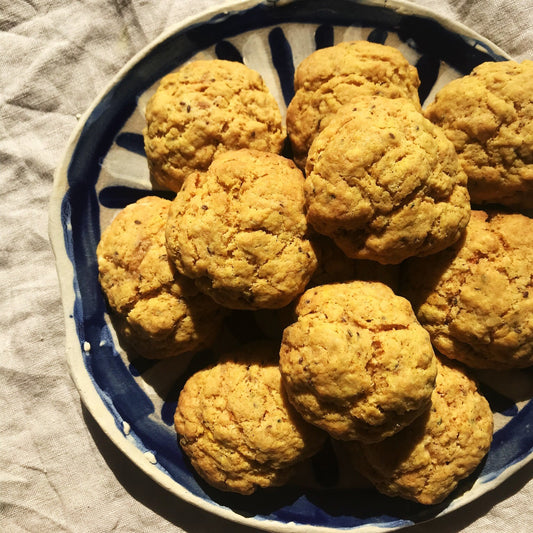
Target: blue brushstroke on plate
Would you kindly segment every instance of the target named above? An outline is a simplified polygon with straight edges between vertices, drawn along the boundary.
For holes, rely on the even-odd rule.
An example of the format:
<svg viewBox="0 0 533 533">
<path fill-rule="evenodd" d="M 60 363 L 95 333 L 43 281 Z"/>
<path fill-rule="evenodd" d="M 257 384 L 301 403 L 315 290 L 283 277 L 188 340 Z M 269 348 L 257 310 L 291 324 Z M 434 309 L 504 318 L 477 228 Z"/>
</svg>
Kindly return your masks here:
<svg viewBox="0 0 533 533">
<path fill-rule="evenodd" d="M 144 141 L 143 135 L 141 134 L 130 132 L 122 132 L 115 138 L 115 144 L 131 152 L 138 154 L 138 155 L 145 156 Z"/>
<path fill-rule="evenodd" d="M 277 6 L 264 3 L 243 11 L 218 15 L 210 21 L 194 24 L 171 36 L 156 46 L 119 80 L 98 103 L 84 125 L 68 168 L 68 190 L 63 200 L 61 213 L 66 251 L 74 267 L 73 285 L 76 297 L 72 313 L 80 343 L 89 342 L 92 350 L 82 357 L 89 375 L 120 430 L 124 421 L 131 425 L 131 435 L 140 449 L 152 451 L 157 459 L 157 467 L 193 494 L 216 506 L 225 506 L 246 517 L 337 528 L 352 528 L 367 524 L 389 527 L 405 526 L 431 518 L 446 508 L 457 492 L 441 504 L 430 507 L 385 497 L 368 490 L 308 489 L 293 487 L 260 491 L 250 497 L 222 493 L 206 485 L 193 471 L 177 445 L 175 433 L 168 426 L 176 397 L 167 398 L 160 414 L 163 424 L 154 420 L 154 406 L 135 381 L 135 377 L 144 371 L 133 363 L 128 368 L 117 354 L 104 318 L 106 309 L 98 283 L 95 249 L 100 237 L 99 207 L 120 208 L 144 195 L 162 193 L 125 187 L 105 187 L 97 197 L 96 188 L 100 166 L 113 143 L 134 153 L 141 154 L 140 136 L 120 131 L 135 109 L 139 95 L 164 75 L 192 57 L 197 51 L 213 47 L 221 57 L 243 58 L 229 40 L 246 29 L 273 28 L 269 33 L 269 45 L 286 104 L 292 97 L 292 79 L 294 68 L 291 47 L 281 26 L 286 22 L 316 24 L 315 41 L 317 48 L 332 44 L 335 26 L 345 27 L 350 25 L 376 28 L 370 35 L 379 41 L 392 31 L 422 55 L 420 66 L 424 94 L 428 93 L 435 78 L 437 60 L 446 62 L 464 75 L 482 61 L 504 59 L 487 48 L 483 50 L 429 18 L 405 15 L 386 8 L 362 4 L 353 0 L 301 0 Z M 529 455 L 533 445 L 532 402 L 518 412 L 506 409 L 512 416 L 509 423 L 495 434 L 492 448 L 478 475 L 481 482 L 494 478 L 506 468 Z M 329 487 L 335 480 L 324 475 L 324 465 L 317 464 L 319 484 Z M 475 477 L 460 483 L 459 492 L 470 486 Z M 330 460 L 319 456 L 315 461 Z"/>
<path fill-rule="evenodd" d="M 481 474 L 486 482 L 495 478 L 507 468 L 530 455 L 532 451 L 533 443 L 533 400 L 530 400 L 505 426 L 494 434 L 492 445 Z"/>
<path fill-rule="evenodd" d="M 424 103 L 434 85 L 437 80 L 440 68 L 440 60 L 438 57 L 429 55 L 422 55 L 415 65 L 418 71 L 420 81 L 420 85 L 418 91 L 421 104 Z"/>
<path fill-rule="evenodd" d="M 161 411 L 161 418 L 164 423 L 169 426 L 172 426 L 174 422 L 174 414 L 176 410 L 177 404 L 177 400 L 173 401 L 168 401 L 168 400 L 164 402 Z"/>
<path fill-rule="evenodd" d="M 102 189 L 98 196 L 101 206 L 112 209 L 122 209 L 128 205 L 135 202 L 140 199 L 147 196 L 158 196 L 165 199 L 173 200 L 176 194 L 176 192 L 151 189 L 140 189 L 132 187 L 122 186 L 109 186 Z"/>
<path fill-rule="evenodd" d="M 371 42 L 384 45 L 386 41 L 388 36 L 388 31 L 378 28 L 376 28 L 370 32 L 367 38 L 368 41 Z"/>
<path fill-rule="evenodd" d="M 315 41 L 315 46 L 316 50 L 332 46 L 334 45 L 334 29 L 332 25 L 328 24 L 321 24 L 316 28 L 314 37 Z"/>
<path fill-rule="evenodd" d="M 243 63 L 243 58 L 241 54 L 237 48 L 230 42 L 226 40 L 223 40 L 215 45 L 215 53 L 218 59 L 231 61 Z"/>
<path fill-rule="evenodd" d="M 280 81 L 283 97 L 286 105 L 288 105 L 294 96 L 294 77 L 295 69 L 293 61 L 292 50 L 290 45 L 282 29 L 277 27 L 269 32 L 268 38 L 273 64 L 277 72 Z"/>
</svg>

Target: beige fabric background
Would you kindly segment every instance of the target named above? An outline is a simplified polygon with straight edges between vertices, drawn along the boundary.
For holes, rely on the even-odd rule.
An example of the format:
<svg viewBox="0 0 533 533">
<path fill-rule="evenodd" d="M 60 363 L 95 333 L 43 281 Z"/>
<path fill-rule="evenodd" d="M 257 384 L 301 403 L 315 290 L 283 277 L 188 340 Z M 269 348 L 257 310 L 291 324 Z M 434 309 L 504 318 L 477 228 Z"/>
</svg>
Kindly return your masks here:
<svg viewBox="0 0 533 533">
<path fill-rule="evenodd" d="M 253 529 L 220 520 L 173 497 L 140 472 L 114 447 L 82 405 L 66 366 L 63 317 L 55 268 L 47 232 L 48 204 L 54 173 L 78 117 L 127 60 L 170 25 L 224 1 L 209 0 L 0 0 L 0 321 L 0 532 L 136 533 L 169 532 L 249 532 Z M 533 530 L 533 463 L 477 502 L 432 523 L 410 528 L 406 532 L 525 533 Z M 517 59 L 533 58 L 533 0 L 417 0 L 419 4 L 479 31 Z"/>
</svg>

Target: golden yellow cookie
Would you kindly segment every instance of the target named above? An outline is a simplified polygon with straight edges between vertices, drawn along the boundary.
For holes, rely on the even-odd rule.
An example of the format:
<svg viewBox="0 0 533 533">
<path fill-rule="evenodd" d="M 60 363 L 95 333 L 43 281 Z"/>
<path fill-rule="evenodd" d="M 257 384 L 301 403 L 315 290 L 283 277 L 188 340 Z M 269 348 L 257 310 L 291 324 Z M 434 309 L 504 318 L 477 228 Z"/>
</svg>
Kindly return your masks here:
<svg viewBox="0 0 533 533">
<path fill-rule="evenodd" d="M 470 475 L 477 467 L 488 452 L 492 440 L 493 418 L 489 404 L 477 389 L 476 383 L 466 375 L 462 369 L 438 358 L 438 372 L 435 389 L 432 396 L 430 409 L 406 428 L 384 441 L 370 445 L 356 442 L 346 444 L 356 469 L 370 480 L 381 493 L 391 496 L 397 496 L 429 505 L 441 502 L 455 489 L 459 481 Z"/>
<path fill-rule="evenodd" d="M 282 388 L 277 356 L 277 345 L 262 343 L 253 343 L 227 354 L 216 364 L 198 372 L 189 378 L 180 394 L 174 420 L 181 447 L 190 459 L 195 470 L 210 484 L 218 489 L 245 494 L 252 494 L 257 488 L 284 485 L 292 473 L 294 465 L 315 454 L 323 445 L 326 435 L 303 421 L 289 403 Z"/>
<path fill-rule="evenodd" d="M 489 213 L 482 211 L 472 211 L 472 216 L 464 237 L 449 249 L 423 259 L 414 259 L 407 262 L 403 272 L 402 291 L 411 301 L 420 322 L 429 332 L 436 348 L 445 355 L 475 368 L 517 368 L 533 365 L 533 289 L 532 276 L 533 220 L 523 215 Z"/>
<path fill-rule="evenodd" d="M 167 247 L 179 271 L 195 280 L 198 287 L 223 306 L 240 309 L 281 308 L 302 293 L 316 267 L 316 256 L 306 235 L 307 227 L 304 211 L 303 175 L 293 162 L 276 154 L 245 149 L 223 153 L 217 157 L 207 172 L 191 174 L 172 203 L 166 231 Z"/>
<path fill-rule="evenodd" d="M 280 352 L 280 368 L 288 398 L 304 419 L 326 431 L 335 439 L 376 442 L 399 431 L 427 409 L 434 386 L 436 371 L 435 358 L 428 334 L 419 324 L 408 301 L 394 294 L 390 288 L 380 282 L 354 281 L 353 282 L 325 285 L 307 290 L 300 298 L 296 311 L 298 318 L 296 322 L 285 329 Z"/>
<path fill-rule="evenodd" d="M 361 95 L 379 95 L 391 98 L 405 97 L 410 99 L 420 108 L 418 89 L 420 82 L 416 68 L 410 65 L 401 52 L 392 47 L 366 41 L 352 41 L 317 50 L 300 63 L 296 70 L 294 80 L 295 94 L 287 109 L 287 129 L 293 150 L 295 162 L 304 169 L 308 151 L 315 137 L 329 122 L 342 105 L 350 102 Z"/>
<path fill-rule="evenodd" d="M 470 75 L 454 80 L 439 91 L 434 102 L 427 109 L 427 117 L 443 128 L 445 133 L 454 144 L 462 166 L 468 177 L 468 186 L 473 203 L 492 203 L 529 208 L 533 207 L 533 61 L 527 60 L 520 63 L 514 61 L 488 62 L 476 67 Z"/>
<path fill-rule="evenodd" d="M 147 358 L 164 358 L 206 347 L 213 341 L 220 328 L 224 312 L 222 308 L 198 290 L 192 281 L 176 272 L 167 256 L 165 244 L 165 227 L 170 201 L 152 196 L 141 199 L 120 211 L 103 233 L 97 248 L 97 254 L 100 284 L 111 308 L 117 315 L 117 326 L 122 338 L 130 349 Z"/>
<path fill-rule="evenodd" d="M 162 79 L 158 88 L 146 107 L 146 126 L 143 132 L 146 152 L 152 181 L 156 184 L 175 191 L 179 190 L 185 177 L 194 170 L 207 170 L 215 155 L 226 150 L 248 148 L 276 152 L 281 152 L 286 135 L 278 105 L 259 73 L 240 63 L 222 60 L 199 60 L 187 64 L 175 73 L 169 74 Z"/>
<path fill-rule="evenodd" d="M 383 264 L 396 264 L 411 256 L 433 254 L 458 240 L 468 221 L 470 208 L 465 175 L 460 168 L 452 143 L 445 137 L 441 130 L 424 117 L 409 100 L 368 97 L 342 108 L 315 140 L 311 148 L 307 162 L 305 191 L 308 208 L 307 219 L 317 232 L 330 236 L 349 257 L 374 260 Z"/>
</svg>

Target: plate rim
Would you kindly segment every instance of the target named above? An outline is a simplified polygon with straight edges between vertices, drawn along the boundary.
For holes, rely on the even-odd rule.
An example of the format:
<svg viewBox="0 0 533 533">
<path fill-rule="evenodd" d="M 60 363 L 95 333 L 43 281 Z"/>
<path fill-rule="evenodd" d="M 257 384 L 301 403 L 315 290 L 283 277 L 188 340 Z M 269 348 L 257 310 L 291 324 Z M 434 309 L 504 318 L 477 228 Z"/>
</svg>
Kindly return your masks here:
<svg viewBox="0 0 533 533">
<path fill-rule="evenodd" d="M 238 0 L 209 8 L 172 24 L 130 58 L 99 92 L 84 113 L 80 115 L 67 143 L 54 175 L 48 210 L 48 232 L 55 260 L 55 265 L 59 283 L 65 327 L 65 349 L 69 372 L 84 405 L 98 425 L 115 446 L 137 467 L 159 485 L 184 501 L 214 515 L 219 516 L 229 521 L 256 528 L 280 533 L 310 531 L 317 533 L 332 533 L 340 531 L 356 531 L 360 533 L 372 533 L 398 530 L 413 524 L 420 524 L 427 520 L 422 520 L 396 526 L 365 524 L 354 527 L 343 528 L 314 525 L 243 516 L 229 508 L 196 495 L 164 473 L 149 461 L 142 451 L 120 431 L 112 414 L 102 399 L 84 362 L 83 340 L 79 339 L 73 316 L 76 293 L 74 267 L 67 253 L 61 209 L 63 199 L 69 188 L 67 172 L 72 157 L 85 125 L 95 109 L 110 91 L 126 74 L 155 48 L 170 37 L 192 25 L 208 21 L 217 16 L 224 16 L 263 4 L 272 6 L 289 4 L 298 0 Z M 390 9 L 402 15 L 416 15 L 433 19 L 446 29 L 487 46 L 491 51 L 508 59 L 513 59 L 503 49 L 480 34 L 460 22 L 456 22 L 425 7 L 406 0 L 348 0 L 355 5 L 359 4 Z M 526 457 L 512 464 L 496 476 L 498 482 L 493 486 L 488 486 L 479 494 L 463 494 L 440 512 L 430 517 L 429 521 L 449 513 L 483 496 L 505 481 L 533 459 L 532 449 Z M 485 485 L 492 485 L 489 480 Z"/>
</svg>

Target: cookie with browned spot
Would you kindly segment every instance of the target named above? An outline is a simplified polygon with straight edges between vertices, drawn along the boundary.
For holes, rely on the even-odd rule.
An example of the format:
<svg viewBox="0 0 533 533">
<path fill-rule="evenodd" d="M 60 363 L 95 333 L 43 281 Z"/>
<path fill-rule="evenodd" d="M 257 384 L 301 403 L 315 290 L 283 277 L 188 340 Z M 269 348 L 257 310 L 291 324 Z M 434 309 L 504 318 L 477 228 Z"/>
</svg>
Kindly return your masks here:
<svg viewBox="0 0 533 533">
<path fill-rule="evenodd" d="M 145 148 L 152 181 L 159 186 L 178 191 L 187 175 L 196 170 L 206 170 L 216 155 L 225 151 L 246 148 L 269 151 L 278 153 L 282 149 L 286 135 L 279 107 L 260 74 L 241 63 L 216 59 L 194 61 L 185 65 L 177 71 L 167 75 L 162 79 L 155 93 L 146 106 L 146 126 L 143 131 Z"/>
<path fill-rule="evenodd" d="M 257 488 L 284 485 L 290 477 L 295 466 L 316 453 L 323 445 L 326 434 L 303 421 L 287 399 L 281 381 L 278 363 L 278 349 L 276 344 L 262 343 L 252 343 L 225 355 L 215 364 L 196 373 L 189 378 L 180 394 L 174 420 L 181 447 L 190 459 L 195 470 L 210 484 L 218 489 L 251 495 Z"/>
<path fill-rule="evenodd" d="M 287 109 L 287 129 L 293 150 L 295 162 L 304 170 L 308 152 L 314 139 L 328 124 L 337 111 L 344 105 L 363 95 L 378 95 L 390 98 L 409 98 L 420 108 L 418 89 L 420 82 L 416 68 L 409 63 L 399 50 L 389 46 L 362 40 L 361 41 L 341 42 L 334 46 L 319 49 L 311 54 L 298 65 L 294 79 L 295 94 Z"/>
<path fill-rule="evenodd" d="M 436 348 L 447 356 L 477 368 L 517 368 L 531 366 L 533 362 L 533 290 L 531 267 L 533 244 L 533 220 L 523 215 L 480 211 L 474 210 L 464 237 L 451 247 L 433 256 L 410 260 L 405 264 L 402 277 L 402 292 L 410 299 L 421 323 L 428 331 Z"/>
<path fill-rule="evenodd" d="M 426 110 L 427 117 L 441 127 L 454 145 L 461 164 L 468 177 L 468 187 L 473 203 L 480 204 L 492 203 L 523 208 L 533 208 L 533 61 L 526 60 L 521 63 L 510 61 L 484 63 L 475 68 L 470 75 L 452 81 L 438 92 L 434 101 Z"/>
<path fill-rule="evenodd" d="M 129 205 L 118 213 L 103 233 L 97 248 L 97 255 L 100 285 L 116 318 L 116 325 L 121 337 L 129 349 L 147 358 L 165 358 L 204 348 L 212 343 L 220 328 L 225 311 L 207 296 L 200 292 L 191 280 L 176 271 L 167 255 L 165 240 L 165 225 L 171 202 L 154 196 L 149 196 Z"/>
<path fill-rule="evenodd" d="M 487 400 L 478 392 L 476 383 L 459 367 L 438 358 L 438 372 L 429 410 L 410 425 L 392 437 L 371 445 L 355 442 L 345 444 L 357 471 L 367 477 L 381 493 L 395 497 L 400 497 L 428 505 L 439 503 L 453 491 L 461 480 L 469 476 L 479 465 L 489 450 L 493 432 L 493 416 Z"/>
<path fill-rule="evenodd" d="M 307 162 L 305 187 L 308 221 L 316 231 L 332 238 L 345 254 L 353 258 L 374 260 L 383 264 L 397 264 L 409 257 L 434 253 L 447 247 L 459 238 L 468 222 L 470 207 L 465 174 L 461 169 L 453 146 L 439 128 L 426 119 L 409 100 L 368 97 L 348 105 L 339 112 L 316 138 L 311 148 Z"/>
<path fill-rule="evenodd" d="M 408 301 L 394 294 L 390 288 L 380 282 L 352 281 L 352 282 L 324 285 L 307 290 L 300 298 L 296 309 L 297 321 L 285 329 L 280 352 L 280 367 L 288 397 L 304 419 L 326 431 L 335 439 L 376 442 L 399 431 L 427 409 L 434 386 L 436 371 L 435 358 L 428 334 L 417 321 Z"/>
<path fill-rule="evenodd" d="M 316 256 L 307 235 L 307 224 L 304 211 L 304 176 L 292 161 L 276 154 L 244 149 L 220 154 L 214 161 L 207 172 L 191 174 L 171 204 L 166 231 L 167 248 L 178 270 L 195 281 L 198 287 L 221 305 L 235 309 L 283 308 L 303 291 L 316 267 Z"/>
</svg>

